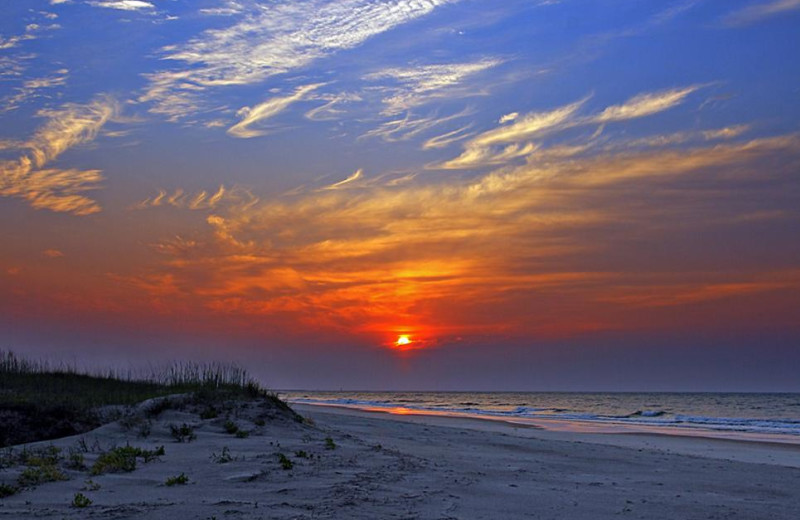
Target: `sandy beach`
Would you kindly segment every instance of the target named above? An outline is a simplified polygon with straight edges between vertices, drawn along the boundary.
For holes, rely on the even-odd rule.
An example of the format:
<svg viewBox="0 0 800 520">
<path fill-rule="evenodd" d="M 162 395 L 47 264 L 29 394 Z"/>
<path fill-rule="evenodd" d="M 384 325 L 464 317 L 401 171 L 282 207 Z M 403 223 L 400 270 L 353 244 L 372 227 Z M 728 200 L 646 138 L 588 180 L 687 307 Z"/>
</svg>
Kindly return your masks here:
<svg viewBox="0 0 800 520">
<path fill-rule="evenodd" d="M 534 518 L 545 519 L 599 519 L 624 517 L 650 519 L 796 519 L 800 513 L 800 446 L 651 435 L 610 435 L 552 432 L 493 421 L 379 413 L 315 406 L 295 406 L 305 422 L 267 413 L 255 403 L 241 403 L 231 417 L 203 419 L 191 411 L 167 410 L 152 422 L 146 439 L 116 421 L 84 435 L 25 446 L 28 451 L 55 445 L 65 455 L 80 452 L 88 468 L 107 450 L 128 445 L 153 450 L 164 445 L 164 454 L 148 461 L 139 460 L 134 471 L 90 475 L 87 470 L 62 468 L 67 480 L 39 484 L 0 500 L 0 518 L 29 518 L 246 519 L 381 518 L 460 519 Z M 25 467 L 6 463 L 24 448 L 19 446 L 5 452 L 0 484 L 13 482 Z M 188 425 L 196 438 L 188 442 L 176 442 L 169 425 Z M 92 501 L 87 507 L 77 507 L 72 503 L 77 492 Z M 247 434 L 237 436 L 226 431 L 225 422 L 230 421 Z M 186 483 L 165 484 L 183 473 Z"/>
</svg>

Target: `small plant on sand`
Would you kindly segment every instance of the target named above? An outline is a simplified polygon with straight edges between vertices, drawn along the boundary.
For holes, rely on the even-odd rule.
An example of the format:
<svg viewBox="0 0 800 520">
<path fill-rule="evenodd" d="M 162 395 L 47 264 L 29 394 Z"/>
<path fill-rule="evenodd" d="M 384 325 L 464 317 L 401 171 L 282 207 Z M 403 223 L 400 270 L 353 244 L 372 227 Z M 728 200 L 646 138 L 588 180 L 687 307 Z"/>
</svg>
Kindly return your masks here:
<svg viewBox="0 0 800 520">
<path fill-rule="evenodd" d="M 257 426 L 263 426 L 266 424 L 266 420 L 263 418 L 259 417 L 254 420 L 254 424 Z"/>
<path fill-rule="evenodd" d="M 299 450 L 295 452 L 295 456 L 299 458 L 305 458 L 305 459 L 309 458 L 309 456 L 307 452 L 303 450 Z"/>
<path fill-rule="evenodd" d="M 279 463 L 280 463 L 283 470 L 291 470 L 293 467 L 293 462 L 287 457 L 282 453 L 278 454 L 279 459 Z"/>
<path fill-rule="evenodd" d="M 216 453 L 212 452 L 211 459 L 214 462 L 220 464 L 228 463 L 232 461 L 236 460 L 230 453 L 228 446 L 222 448 L 221 454 L 217 455 Z"/>
<path fill-rule="evenodd" d="M 166 478 L 165 485 L 170 487 L 177 485 L 186 485 L 190 479 L 182 472 L 180 475 L 172 477 Z"/>
<path fill-rule="evenodd" d="M 239 430 L 239 428 L 237 424 L 230 420 L 227 420 L 223 425 L 224 430 L 229 434 L 233 434 L 237 433 Z"/>
<path fill-rule="evenodd" d="M 245 430 L 241 430 L 241 429 L 237 431 L 235 435 L 236 437 L 241 439 L 248 438 L 250 434 L 250 432 Z"/>
<path fill-rule="evenodd" d="M 87 480 L 86 480 L 84 484 L 85 484 L 82 490 L 87 491 L 96 491 L 100 489 L 101 485 L 97 483 L 90 479 L 89 479 Z"/>
<path fill-rule="evenodd" d="M 18 483 L 20 487 L 28 487 L 37 485 L 48 482 L 68 480 L 68 477 L 54 465 L 46 464 L 38 466 L 32 466 L 25 469 L 18 477 Z"/>
<path fill-rule="evenodd" d="M 192 427 L 185 423 L 179 426 L 170 423 L 170 431 L 173 438 L 178 442 L 190 442 L 196 439 L 196 435 Z"/>
<path fill-rule="evenodd" d="M 209 406 L 200 412 L 200 418 L 204 420 L 218 418 L 219 412 L 215 406 Z"/>
<path fill-rule="evenodd" d="M 46 447 L 33 449 L 24 449 L 20 455 L 20 462 L 25 465 L 30 466 L 35 466 L 56 465 L 61 459 L 61 449 L 51 445 Z"/>
<path fill-rule="evenodd" d="M 146 450 L 129 446 L 115 448 L 100 455 L 93 465 L 90 471 L 90 475 L 98 475 L 110 472 L 129 472 L 136 469 L 136 461 L 137 457 L 143 459 L 145 463 L 149 462 L 159 457 L 164 455 L 165 451 L 163 445 L 155 450 Z"/>
<path fill-rule="evenodd" d="M 68 457 L 67 461 L 64 465 L 69 469 L 81 471 L 86 469 L 86 466 L 83 453 L 78 452 L 72 452 Z"/>
<path fill-rule="evenodd" d="M 325 449 L 329 450 L 333 450 L 337 448 L 337 446 L 333 439 L 331 437 L 327 437 L 324 439 L 325 445 Z"/>
<path fill-rule="evenodd" d="M 81 493 L 76 493 L 72 501 L 72 507 L 79 508 L 85 508 L 92 504 L 92 500 L 87 497 Z"/>
<path fill-rule="evenodd" d="M 15 494 L 19 491 L 19 488 L 15 486 L 4 483 L 0 483 L 0 498 L 5 498 L 11 496 Z"/>
</svg>

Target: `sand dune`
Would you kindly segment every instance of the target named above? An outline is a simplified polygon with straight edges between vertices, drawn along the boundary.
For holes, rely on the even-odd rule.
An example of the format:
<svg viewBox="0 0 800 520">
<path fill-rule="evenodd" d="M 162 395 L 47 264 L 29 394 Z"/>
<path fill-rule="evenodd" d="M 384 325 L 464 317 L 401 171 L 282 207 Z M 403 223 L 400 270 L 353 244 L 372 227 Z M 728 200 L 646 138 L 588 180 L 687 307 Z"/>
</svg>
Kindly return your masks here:
<svg viewBox="0 0 800 520">
<path fill-rule="evenodd" d="M 605 518 L 688 519 L 740 518 L 751 519 L 797 519 L 800 512 L 798 448 L 764 445 L 754 446 L 701 439 L 665 439 L 655 436 L 572 436 L 491 422 L 429 417 L 403 417 L 308 406 L 297 408 L 307 420 L 302 422 L 255 403 L 237 403 L 235 407 L 215 418 L 202 419 L 194 409 L 166 410 L 149 424 L 149 436 L 141 437 L 143 423 L 130 420 L 109 424 L 87 434 L 24 447 L 27 451 L 54 445 L 65 459 L 57 464 L 68 480 L 39 484 L 0 500 L 0 518 L 60 518 L 211 519 L 235 518 L 264 519 L 364 518 L 475 519 L 537 518 L 546 519 L 601 519 Z M 164 454 L 148 462 L 138 458 L 135 471 L 89 474 L 102 453 L 127 444 L 152 451 L 164 445 Z M 0 482 L 14 483 L 27 466 L 9 464 L 23 452 L 21 446 L 3 454 Z M 177 443 L 169 426 L 188 425 L 196 439 Z M 80 453 L 87 469 L 67 469 L 70 453 Z M 78 492 L 92 501 L 84 508 L 71 505 Z M 189 482 L 167 486 L 167 480 L 184 474 Z M 248 434 L 226 432 L 227 420 Z M 742 452 L 753 462 L 733 460 Z"/>
</svg>

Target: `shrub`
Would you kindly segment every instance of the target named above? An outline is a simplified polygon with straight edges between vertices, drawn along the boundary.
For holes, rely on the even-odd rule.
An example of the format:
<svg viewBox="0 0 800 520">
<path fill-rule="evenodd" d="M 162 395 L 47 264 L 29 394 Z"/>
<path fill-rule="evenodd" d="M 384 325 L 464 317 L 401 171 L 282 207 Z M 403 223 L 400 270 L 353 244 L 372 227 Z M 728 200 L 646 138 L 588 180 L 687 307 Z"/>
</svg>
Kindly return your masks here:
<svg viewBox="0 0 800 520">
<path fill-rule="evenodd" d="M 279 462 L 281 465 L 282 469 L 287 470 L 291 470 L 293 467 L 293 462 L 282 453 L 278 453 L 279 458 Z"/>
<path fill-rule="evenodd" d="M 248 438 L 250 434 L 250 432 L 245 430 L 238 430 L 235 435 L 238 438 Z"/>
<path fill-rule="evenodd" d="M 68 477 L 54 465 L 48 464 L 37 466 L 32 466 L 25 469 L 18 478 L 18 484 L 22 487 L 26 487 L 33 486 L 48 482 L 68 480 Z"/>
<path fill-rule="evenodd" d="M 181 426 L 177 426 L 173 424 L 170 425 L 170 429 L 172 437 L 176 439 L 177 442 L 190 442 L 196 439 L 196 436 L 192 427 L 185 423 L 184 422 Z"/>
<path fill-rule="evenodd" d="M 233 421 L 229 420 L 228 420 L 224 423 L 223 427 L 225 431 L 229 434 L 235 434 L 239 429 L 238 425 L 236 425 Z"/>
<path fill-rule="evenodd" d="M 265 419 L 260 417 L 254 420 L 254 424 L 257 426 L 264 426 L 266 423 Z"/>
<path fill-rule="evenodd" d="M 165 485 L 167 486 L 184 485 L 188 483 L 189 479 L 183 472 L 179 475 L 174 477 L 170 477 L 165 481 Z"/>
<path fill-rule="evenodd" d="M 66 465 L 67 468 L 77 470 L 86 470 L 86 465 L 84 459 L 84 455 L 79 452 L 72 452 L 69 456 Z"/>
<path fill-rule="evenodd" d="M 223 447 L 220 456 L 212 452 L 211 459 L 214 462 L 220 464 L 228 463 L 232 461 L 236 460 L 232 455 L 231 457 L 230 451 L 228 447 Z"/>
<path fill-rule="evenodd" d="M 92 500 L 87 497 L 81 493 L 76 493 L 72 501 L 72 506 L 76 508 L 83 508 L 87 507 L 92 504 Z"/>
<path fill-rule="evenodd" d="M 308 453 L 303 450 L 299 450 L 295 452 L 295 456 L 299 458 L 309 458 Z"/>
<path fill-rule="evenodd" d="M 334 441 L 331 437 L 326 437 L 324 441 L 325 443 L 325 449 L 329 450 L 333 450 L 337 448 L 337 446 Z"/>
<path fill-rule="evenodd" d="M 164 455 L 165 451 L 163 445 L 155 450 L 146 450 L 129 446 L 115 448 L 100 455 L 93 465 L 90 471 L 90 475 L 98 475 L 109 472 L 129 472 L 136 469 L 136 461 L 137 457 L 142 458 L 146 463 Z"/>
<path fill-rule="evenodd" d="M 11 496 L 15 494 L 19 491 L 19 488 L 15 486 L 3 483 L 0 483 L 0 498 L 5 498 Z"/>
<path fill-rule="evenodd" d="M 218 417 L 219 413 L 217 409 L 213 406 L 209 406 L 200 412 L 200 418 L 205 420 L 208 419 L 213 419 Z"/>
<path fill-rule="evenodd" d="M 97 483 L 90 479 L 89 479 L 85 481 L 85 484 L 83 490 L 88 491 L 96 491 L 100 489 L 101 485 Z"/>
</svg>

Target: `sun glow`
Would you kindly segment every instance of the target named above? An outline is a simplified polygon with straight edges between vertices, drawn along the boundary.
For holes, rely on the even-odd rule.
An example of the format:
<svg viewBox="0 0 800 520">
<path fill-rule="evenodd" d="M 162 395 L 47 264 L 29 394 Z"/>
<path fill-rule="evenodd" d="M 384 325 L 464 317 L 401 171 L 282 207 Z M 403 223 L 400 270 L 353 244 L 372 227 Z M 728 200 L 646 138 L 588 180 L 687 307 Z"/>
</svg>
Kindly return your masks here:
<svg viewBox="0 0 800 520">
<path fill-rule="evenodd" d="M 400 335 L 396 341 L 395 344 L 399 347 L 406 346 L 410 344 L 412 342 L 408 335 Z"/>
</svg>

